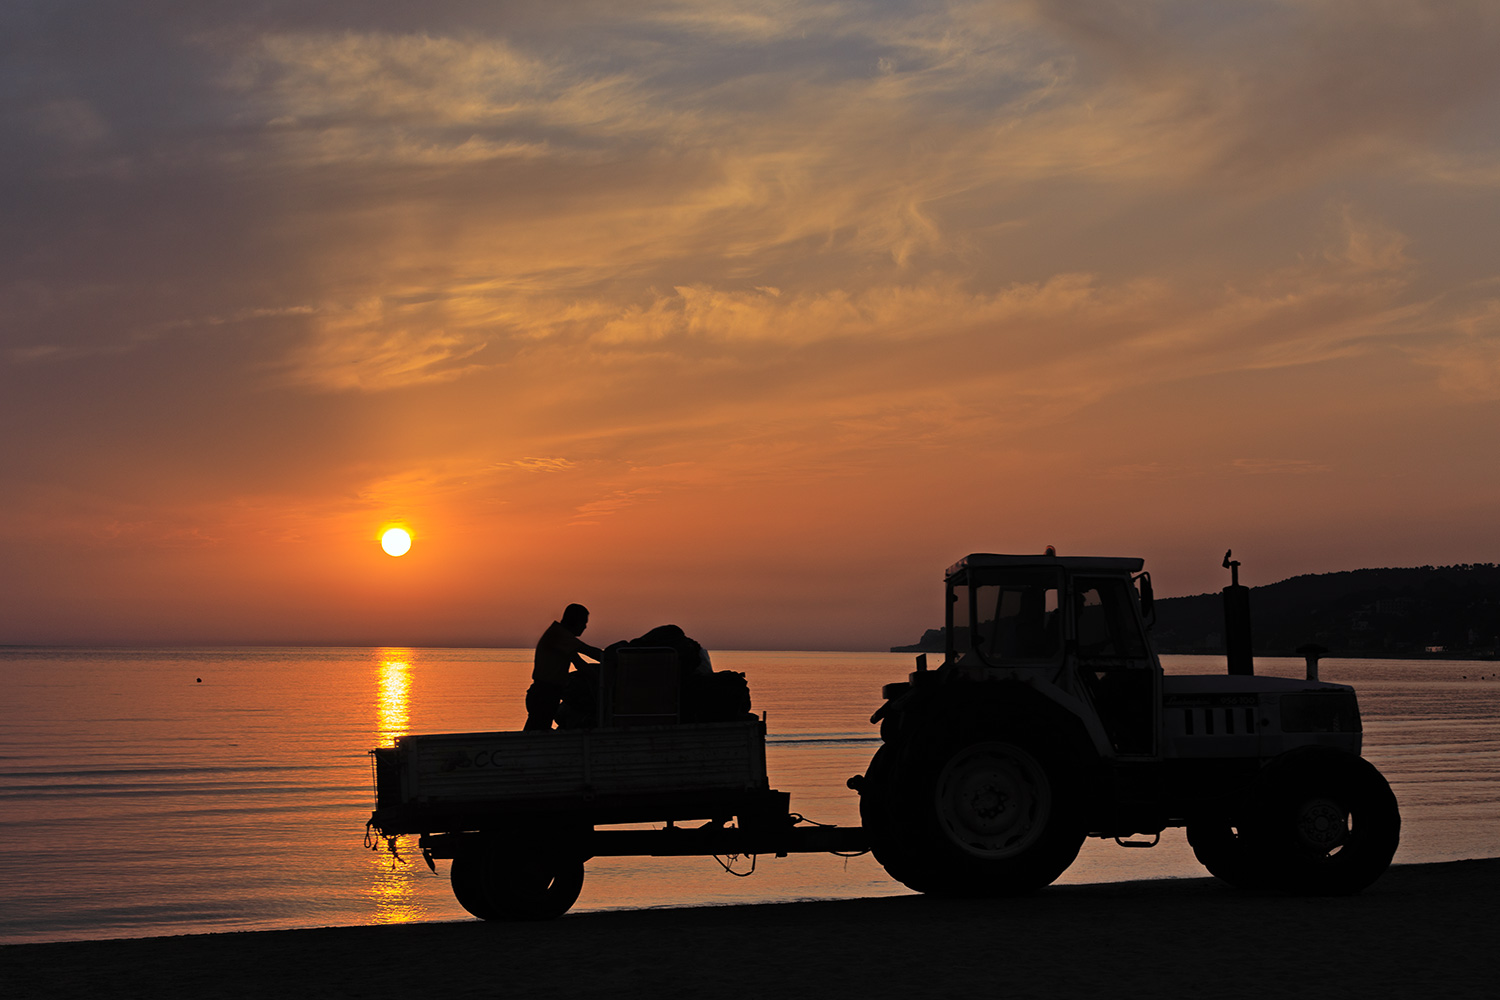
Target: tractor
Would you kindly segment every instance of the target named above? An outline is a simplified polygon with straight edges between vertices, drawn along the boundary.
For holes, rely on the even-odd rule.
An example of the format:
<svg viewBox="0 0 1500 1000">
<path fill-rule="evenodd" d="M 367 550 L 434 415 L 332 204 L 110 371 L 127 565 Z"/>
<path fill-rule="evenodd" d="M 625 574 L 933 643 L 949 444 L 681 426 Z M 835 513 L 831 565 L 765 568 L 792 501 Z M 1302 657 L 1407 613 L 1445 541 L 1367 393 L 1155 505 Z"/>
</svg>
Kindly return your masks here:
<svg viewBox="0 0 1500 1000">
<path fill-rule="evenodd" d="M 1308 679 L 1255 676 L 1249 645 L 1248 590 L 1238 584 L 1238 562 L 1225 596 L 1230 672 L 1212 675 L 1165 675 L 1150 637 L 1155 614 L 1151 583 L 1139 558 L 1060 557 L 1050 550 L 1042 555 L 970 554 L 946 570 L 945 647 L 941 664 L 929 670 L 924 653 L 906 681 L 884 685 L 884 704 L 871 716 L 883 739 L 864 775 L 851 778 L 869 848 L 890 875 L 916 891 L 947 896 L 992 896 L 1026 892 L 1051 883 L 1073 863 L 1086 837 L 1109 838 L 1126 847 L 1153 847 L 1168 827 L 1184 827 L 1194 855 L 1211 873 L 1236 887 L 1322 895 L 1358 893 L 1387 869 L 1399 841 L 1398 803 L 1383 775 L 1362 756 L 1362 725 L 1353 688 L 1316 680 L 1316 653 L 1309 657 Z"/>
</svg>

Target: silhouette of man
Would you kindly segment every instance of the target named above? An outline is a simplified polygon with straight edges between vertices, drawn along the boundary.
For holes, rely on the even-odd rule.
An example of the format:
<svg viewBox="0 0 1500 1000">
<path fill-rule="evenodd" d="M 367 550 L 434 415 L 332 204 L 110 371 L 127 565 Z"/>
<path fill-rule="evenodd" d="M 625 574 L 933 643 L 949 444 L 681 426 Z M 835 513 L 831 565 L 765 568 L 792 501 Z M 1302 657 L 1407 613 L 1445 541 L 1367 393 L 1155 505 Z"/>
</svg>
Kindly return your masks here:
<svg viewBox="0 0 1500 1000">
<path fill-rule="evenodd" d="M 551 730 L 571 665 L 585 666 L 580 656 L 585 655 L 597 661 L 603 657 L 602 651 L 582 641 L 579 637 L 587 627 L 589 610 L 576 602 L 567 606 L 560 620 L 550 624 L 537 643 L 531 685 L 524 698 L 528 714 L 524 730 Z"/>
</svg>

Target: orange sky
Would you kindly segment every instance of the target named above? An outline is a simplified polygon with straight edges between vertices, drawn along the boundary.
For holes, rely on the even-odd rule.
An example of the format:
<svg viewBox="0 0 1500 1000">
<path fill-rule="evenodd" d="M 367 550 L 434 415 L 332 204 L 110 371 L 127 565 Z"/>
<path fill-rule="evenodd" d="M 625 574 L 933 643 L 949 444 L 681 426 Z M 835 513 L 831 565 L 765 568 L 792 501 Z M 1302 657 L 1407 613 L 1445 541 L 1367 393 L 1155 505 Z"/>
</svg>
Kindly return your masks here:
<svg viewBox="0 0 1500 1000">
<path fill-rule="evenodd" d="M 1162 596 L 1217 589 L 1231 545 L 1252 586 L 1311 571 L 1500 559 L 1500 198 L 1500 9 L 1486 2 L 1166 2 L 477 4 L 192 5 L 12 4 L 0 16 L 0 180 L 0 477 L 0 643 L 277 641 L 526 645 L 572 599 L 595 609 L 590 638 L 604 643 L 671 620 L 711 647 L 885 648 L 941 621 L 941 570 L 969 550 L 1145 556 Z M 378 529 L 398 520 L 413 530 L 413 552 L 397 560 L 380 553 Z"/>
</svg>

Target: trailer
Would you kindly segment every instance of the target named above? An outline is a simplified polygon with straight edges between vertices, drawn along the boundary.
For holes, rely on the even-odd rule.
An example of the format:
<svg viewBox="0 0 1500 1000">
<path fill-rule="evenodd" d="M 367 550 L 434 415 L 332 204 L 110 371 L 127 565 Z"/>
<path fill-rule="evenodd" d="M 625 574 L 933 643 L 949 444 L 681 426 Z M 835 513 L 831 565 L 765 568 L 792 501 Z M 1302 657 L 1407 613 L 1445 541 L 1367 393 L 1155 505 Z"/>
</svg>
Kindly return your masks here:
<svg viewBox="0 0 1500 1000">
<path fill-rule="evenodd" d="M 766 770 L 764 720 L 723 723 L 619 725 L 574 730 L 411 735 L 373 751 L 377 805 L 369 827 L 386 838 L 417 833 L 424 859 L 452 859 L 450 875 L 456 899 L 472 914 L 485 919 L 542 919 L 565 913 L 581 890 L 585 860 L 601 856 L 784 855 L 795 852 L 862 852 L 869 849 L 860 828 L 799 824 L 788 794 L 771 789 Z M 662 824 L 658 829 L 640 829 L 640 824 Z"/>
</svg>

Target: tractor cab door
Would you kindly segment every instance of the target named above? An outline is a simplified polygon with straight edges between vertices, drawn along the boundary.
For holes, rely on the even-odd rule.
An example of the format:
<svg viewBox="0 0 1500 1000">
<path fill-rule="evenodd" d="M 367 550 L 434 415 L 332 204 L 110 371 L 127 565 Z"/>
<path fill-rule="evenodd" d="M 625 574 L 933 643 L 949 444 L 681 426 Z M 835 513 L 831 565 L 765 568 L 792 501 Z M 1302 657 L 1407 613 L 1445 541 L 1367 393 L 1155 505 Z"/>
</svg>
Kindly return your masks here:
<svg viewBox="0 0 1500 1000">
<path fill-rule="evenodd" d="M 1075 577 L 1070 588 L 1078 672 L 1118 756 L 1153 756 L 1156 752 L 1160 690 L 1159 670 L 1148 648 L 1134 590 L 1126 577 Z"/>
</svg>

